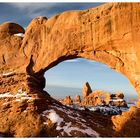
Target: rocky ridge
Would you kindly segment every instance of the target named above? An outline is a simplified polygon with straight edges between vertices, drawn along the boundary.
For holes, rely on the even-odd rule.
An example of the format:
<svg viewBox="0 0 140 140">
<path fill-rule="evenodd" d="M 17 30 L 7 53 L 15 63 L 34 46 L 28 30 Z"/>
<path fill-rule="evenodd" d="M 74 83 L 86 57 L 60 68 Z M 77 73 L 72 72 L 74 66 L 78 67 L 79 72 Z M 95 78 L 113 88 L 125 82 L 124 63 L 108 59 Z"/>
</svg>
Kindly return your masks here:
<svg viewBox="0 0 140 140">
<path fill-rule="evenodd" d="M 82 93 L 83 99 L 80 99 L 80 95 L 76 95 L 73 100 L 72 100 L 70 96 L 66 96 L 63 100 L 62 102 L 64 105 L 68 105 L 77 104 L 79 106 L 102 106 L 100 105 L 105 106 L 109 105 L 113 106 L 122 107 L 127 107 L 127 104 L 125 100 L 124 99 L 124 94 L 119 92 L 115 93 L 116 94 L 111 94 L 111 93 L 100 90 L 92 91 L 90 86 L 88 82 L 86 82 L 83 87 L 82 89 Z M 83 90 L 84 92 L 85 94 L 83 94 Z M 87 92 L 89 94 L 86 94 Z M 89 91 L 91 92 L 88 92 Z"/>
</svg>

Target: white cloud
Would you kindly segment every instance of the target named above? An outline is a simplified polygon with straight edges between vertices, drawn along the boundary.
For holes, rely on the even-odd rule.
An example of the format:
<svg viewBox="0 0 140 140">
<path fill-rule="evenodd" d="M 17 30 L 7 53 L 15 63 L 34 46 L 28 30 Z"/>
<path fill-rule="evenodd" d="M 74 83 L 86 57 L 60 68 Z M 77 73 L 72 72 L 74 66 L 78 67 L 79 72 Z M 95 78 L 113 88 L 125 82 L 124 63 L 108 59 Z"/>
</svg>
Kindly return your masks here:
<svg viewBox="0 0 140 140">
<path fill-rule="evenodd" d="M 78 62 L 80 61 L 77 59 L 70 59 L 72 60 L 67 60 L 63 62 L 69 63 L 73 63 Z"/>
<path fill-rule="evenodd" d="M 102 4 L 103 3 L 89 3 L 91 4 L 85 3 L 52 3 L 50 2 L 38 3 L 34 1 L 35 2 L 25 3 L 26 2 L 18 3 L 10 3 L 10 5 L 16 8 L 18 8 L 18 10 L 26 11 L 27 15 L 32 18 L 39 16 L 41 16 L 45 14 L 47 17 L 51 17 L 51 16 L 60 12 L 62 12 L 66 10 L 79 10 L 92 8 Z"/>
<path fill-rule="evenodd" d="M 24 10 L 25 9 L 32 10 L 36 10 L 45 8 L 48 9 L 49 7 L 49 9 L 53 7 L 53 6 L 57 4 L 53 3 L 12 3 L 9 5 L 11 5 L 17 8 Z"/>
<path fill-rule="evenodd" d="M 52 8 L 57 4 L 53 3 L 10 3 L 10 5 L 16 8 L 18 8 L 18 10 L 25 11 L 26 11 L 26 12 L 28 16 L 28 17 L 33 18 L 38 16 L 42 16 L 45 9 L 47 11 L 51 10 L 51 8 Z M 51 15 L 49 14 L 47 15 L 45 15 L 49 17 Z"/>
</svg>

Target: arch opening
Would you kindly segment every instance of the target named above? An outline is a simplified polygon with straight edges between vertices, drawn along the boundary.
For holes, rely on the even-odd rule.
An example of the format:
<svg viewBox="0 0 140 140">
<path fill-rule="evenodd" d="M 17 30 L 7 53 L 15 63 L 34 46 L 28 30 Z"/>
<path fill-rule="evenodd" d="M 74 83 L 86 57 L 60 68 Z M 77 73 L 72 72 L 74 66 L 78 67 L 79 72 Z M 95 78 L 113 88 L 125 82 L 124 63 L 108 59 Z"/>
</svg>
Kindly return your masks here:
<svg viewBox="0 0 140 140">
<path fill-rule="evenodd" d="M 127 102 L 132 102 L 136 101 L 138 97 L 136 92 L 130 84 L 127 78 L 123 75 L 110 68 L 106 65 L 102 63 L 96 61 L 83 58 L 75 58 L 77 59 L 73 59 L 67 60 L 62 62 L 45 72 L 46 83 L 45 90 L 48 91 L 51 96 L 57 99 L 61 99 L 68 95 L 72 97 L 72 98 L 76 95 L 80 95 L 82 98 L 82 88 L 86 81 L 88 81 L 93 91 L 100 90 L 107 92 L 112 93 L 120 92 L 124 94 L 124 97 Z"/>
</svg>

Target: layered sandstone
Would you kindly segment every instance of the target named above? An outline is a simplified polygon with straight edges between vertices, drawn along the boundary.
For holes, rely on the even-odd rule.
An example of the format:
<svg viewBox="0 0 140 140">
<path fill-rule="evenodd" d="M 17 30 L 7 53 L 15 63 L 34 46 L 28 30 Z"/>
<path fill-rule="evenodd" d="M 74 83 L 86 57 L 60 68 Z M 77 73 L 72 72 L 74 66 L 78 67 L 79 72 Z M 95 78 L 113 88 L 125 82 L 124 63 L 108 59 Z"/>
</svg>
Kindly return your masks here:
<svg viewBox="0 0 140 140">
<path fill-rule="evenodd" d="M 77 58 L 85 58 L 101 62 L 108 65 L 111 68 L 125 75 L 136 90 L 140 95 L 140 79 L 139 75 L 140 71 L 139 65 L 140 61 L 139 47 L 140 43 L 139 35 L 140 37 L 140 3 L 108 3 L 96 8 L 80 11 L 70 11 L 59 14 L 49 19 L 42 17 L 33 19 L 25 31 L 20 25 L 13 23 L 5 23 L 0 25 L 0 107 L 0 135 L 5 136 L 21 137 L 54 136 L 58 136 L 62 137 L 67 136 L 87 136 L 98 137 L 100 132 L 100 136 L 114 136 L 114 131 L 111 126 L 116 125 L 117 118 L 111 119 L 87 112 L 85 114 L 81 112 L 78 114 L 77 111 L 69 109 L 50 97 L 43 89 L 45 86 L 44 72 L 65 60 Z M 131 136 L 137 136 L 139 132 L 136 122 L 134 126 L 134 120 L 131 126 L 131 119 L 129 122 L 129 126 L 134 128 L 135 133 L 130 133 Z M 51 119 L 49 116 L 53 114 L 62 118 L 60 124 Z M 126 117 L 136 116 L 129 110 L 130 114 Z M 126 122 L 122 121 L 121 127 L 123 127 Z M 64 128 L 69 128 L 68 134 Z M 127 131 L 121 135 L 126 136 Z M 135 114 L 139 117 L 139 112 Z M 78 120 L 78 115 L 82 116 Z M 76 129 L 71 131 L 71 127 Z M 140 118 L 136 117 L 137 122 Z M 92 134 L 87 133 L 92 131 Z M 102 119 L 104 123 L 100 122 Z M 100 125 L 93 125 L 94 123 Z M 102 129 L 106 127 L 107 129 Z"/>
</svg>

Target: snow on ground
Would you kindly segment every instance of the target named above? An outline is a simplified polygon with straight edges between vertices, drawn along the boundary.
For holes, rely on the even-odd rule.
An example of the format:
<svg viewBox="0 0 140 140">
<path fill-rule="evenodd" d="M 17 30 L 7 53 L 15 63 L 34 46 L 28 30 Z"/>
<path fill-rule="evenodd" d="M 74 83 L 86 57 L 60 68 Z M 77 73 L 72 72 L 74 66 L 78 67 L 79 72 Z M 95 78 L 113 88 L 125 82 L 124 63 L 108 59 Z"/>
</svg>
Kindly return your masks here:
<svg viewBox="0 0 140 140">
<path fill-rule="evenodd" d="M 55 103 L 54 102 L 52 107 L 57 109 L 58 110 L 67 114 L 69 118 L 70 118 L 76 121 L 77 123 L 78 124 L 82 126 L 82 128 L 76 127 L 70 122 L 65 122 L 65 125 L 64 126 L 60 126 L 61 122 L 64 122 L 64 119 L 62 118 L 55 112 L 51 110 L 47 110 L 43 112 L 43 116 L 45 116 L 45 114 L 49 112 L 49 115 L 46 117 L 49 118 L 52 122 L 57 123 L 56 131 L 57 130 L 64 130 L 61 133 L 63 136 L 64 132 L 68 134 L 70 136 L 71 136 L 70 132 L 73 131 L 79 131 L 83 133 L 85 133 L 91 136 L 99 137 L 99 134 L 95 131 L 89 127 L 82 123 L 86 123 L 86 120 L 81 117 L 81 115 L 76 112 L 69 109 L 64 106 L 59 106 L 59 105 Z M 96 122 L 95 125 L 97 125 Z"/>
<path fill-rule="evenodd" d="M 116 102 L 121 102 L 125 100 L 123 99 L 112 99 L 109 101 Z"/>
<path fill-rule="evenodd" d="M 0 75 L 4 76 L 8 76 L 12 74 L 14 74 L 14 72 L 6 72 L 8 73 L 4 73 L 0 74 Z"/>
<path fill-rule="evenodd" d="M 25 100 L 35 99 L 33 98 L 28 95 L 27 94 L 24 90 L 24 93 L 21 88 L 20 90 L 18 90 L 17 94 L 14 95 L 9 92 L 1 94 L 0 93 L 0 98 L 16 98 L 15 101 L 20 102 L 18 101 Z"/>
<path fill-rule="evenodd" d="M 96 107 L 92 107 L 88 108 L 89 110 L 94 112 L 98 112 L 104 115 L 117 115 L 122 113 L 120 112 L 122 112 L 120 108 L 113 106 L 94 106 Z"/>
<path fill-rule="evenodd" d="M 0 94 L 0 98 L 11 97 L 13 97 L 12 93 L 11 95 L 10 92 L 6 92 L 8 93 Z"/>
<path fill-rule="evenodd" d="M 24 34 L 22 33 L 16 33 L 18 34 L 14 34 L 14 36 L 24 37 Z"/>
<path fill-rule="evenodd" d="M 57 123 L 58 127 L 61 123 L 62 121 L 63 123 L 63 118 L 62 118 L 53 110 L 49 110 L 50 114 L 49 112 L 49 115 L 47 115 L 47 119 L 48 117 L 50 119 L 52 123 Z"/>
<path fill-rule="evenodd" d="M 89 127 L 88 127 L 84 124 L 80 122 L 77 122 L 84 128 L 82 129 L 78 127 L 72 126 L 73 124 L 70 122 L 65 122 L 65 125 L 64 126 L 60 126 L 61 123 L 64 122 L 64 119 L 59 116 L 55 111 L 55 110 L 52 109 L 50 110 L 43 111 L 42 115 L 47 117 L 47 118 L 51 120 L 52 123 L 57 123 L 56 131 L 57 130 L 63 130 L 61 133 L 63 136 L 64 132 L 68 134 L 68 136 L 71 136 L 70 132 L 73 131 L 79 131 L 83 133 L 85 133 L 91 136 L 94 136 L 99 137 L 99 134 L 95 131 L 93 130 Z M 76 121 L 80 120 L 76 117 L 73 117 L 69 115 L 68 116 L 71 117 L 73 119 L 75 119 Z M 59 110 L 64 111 L 62 108 L 59 108 Z M 69 111 L 68 111 L 68 114 L 71 112 Z M 46 113 L 49 113 L 47 116 Z M 47 124 L 45 121 L 44 124 Z M 80 116 L 79 113 L 78 115 Z M 58 107 L 57 108 L 58 110 Z"/>
<path fill-rule="evenodd" d="M 126 111 L 130 108 L 128 107 L 119 107 L 108 105 L 110 106 L 101 106 L 103 105 L 97 106 L 92 106 L 82 107 L 74 105 L 73 105 L 69 106 L 69 107 L 80 110 L 86 110 L 87 109 L 91 111 L 100 113 L 104 115 L 117 115 L 122 113 L 122 111 Z"/>
</svg>

